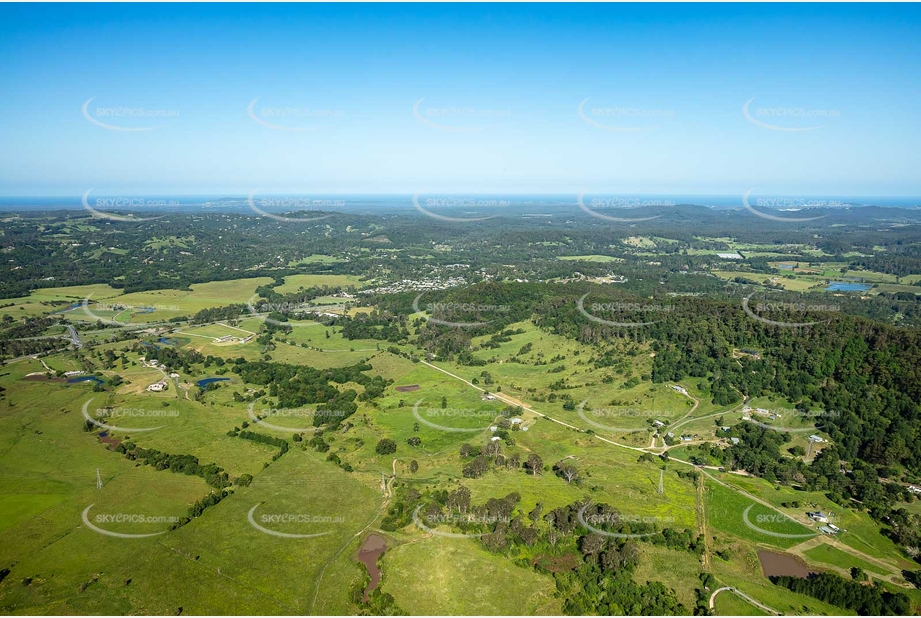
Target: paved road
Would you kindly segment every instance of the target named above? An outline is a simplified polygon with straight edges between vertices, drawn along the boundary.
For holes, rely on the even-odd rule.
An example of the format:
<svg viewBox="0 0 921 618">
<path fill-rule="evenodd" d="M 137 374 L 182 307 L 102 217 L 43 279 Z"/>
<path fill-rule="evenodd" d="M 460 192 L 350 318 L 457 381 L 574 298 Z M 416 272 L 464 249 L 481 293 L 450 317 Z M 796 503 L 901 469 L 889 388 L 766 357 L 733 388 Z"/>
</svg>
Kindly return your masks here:
<svg viewBox="0 0 921 618">
<path fill-rule="evenodd" d="M 715 610 L 715 598 L 720 592 L 727 591 L 731 592 L 742 598 L 753 605 L 769 613 L 776 615 L 782 615 L 782 613 L 761 603 L 755 599 L 733 587 L 723 587 L 714 591 L 710 597 L 709 602 L 709 606 L 711 610 Z"/>
<path fill-rule="evenodd" d="M 73 326 L 68 324 L 66 328 L 67 328 L 72 342 L 75 348 L 82 348 L 82 343 L 78 334 L 76 330 Z"/>
</svg>

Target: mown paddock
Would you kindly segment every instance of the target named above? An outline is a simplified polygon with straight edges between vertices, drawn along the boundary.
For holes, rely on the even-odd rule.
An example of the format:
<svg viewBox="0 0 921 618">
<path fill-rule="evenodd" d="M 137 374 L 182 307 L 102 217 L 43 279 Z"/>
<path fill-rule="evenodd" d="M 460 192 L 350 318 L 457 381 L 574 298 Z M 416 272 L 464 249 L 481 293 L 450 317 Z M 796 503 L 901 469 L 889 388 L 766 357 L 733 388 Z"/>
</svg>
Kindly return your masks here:
<svg viewBox="0 0 921 618">
<path fill-rule="evenodd" d="M 561 611 L 560 600 L 552 597 L 556 587 L 550 577 L 518 566 L 505 558 L 488 552 L 474 539 L 464 538 L 460 539 L 434 536 L 388 549 L 381 558 L 383 576 L 382 591 L 390 593 L 401 608 L 415 615 L 558 615 Z"/>
<path fill-rule="evenodd" d="M 346 473 L 332 463 L 325 461 L 325 455 L 296 447 L 257 474 L 250 487 L 236 489 L 234 496 L 209 509 L 204 515 L 165 539 L 167 544 L 180 553 L 197 556 L 200 564 L 275 600 L 296 613 L 309 613 L 320 572 L 339 550 L 353 541 L 356 534 L 372 521 L 383 501 L 375 478 Z M 325 601 L 343 608 L 350 584 L 361 579 L 361 565 L 354 563 L 348 582 L 331 581 L 321 585 L 324 597 L 342 595 L 338 602 Z M 253 518 L 258 525 L 270 531 L 286 534 L 324 534 L 313 538 L 286 538 L 261 531 L 249 523 L 248 513 L 256 505 Z M 273 516 L 288 516 L 288 521 L 276 520 Z"/>
<path fill-rule="evenodd" d="M 739 596 L 729 591 L 721 591 L 714 600 L 715 614 L 719 616 L 760 616 L 771 615 L 748 602 Z"/>
</svg>

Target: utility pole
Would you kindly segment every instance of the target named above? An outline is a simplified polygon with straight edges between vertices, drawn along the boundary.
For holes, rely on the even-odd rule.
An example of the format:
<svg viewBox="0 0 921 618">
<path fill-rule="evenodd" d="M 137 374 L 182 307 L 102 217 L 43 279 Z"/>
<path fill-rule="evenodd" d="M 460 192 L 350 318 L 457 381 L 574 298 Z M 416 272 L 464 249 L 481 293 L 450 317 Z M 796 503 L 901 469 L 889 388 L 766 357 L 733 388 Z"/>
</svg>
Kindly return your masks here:
<svg viewBox="0 0 921 618">
<path fill-rule="evenodd" d="M 658 489 L 658 493 L 660 494 L 664 494 L 664 469 L 660 470 L 660 479 Z"/>
<path fill-rule="evenodd" d="M 103 481 L 102 481 L 100 472 L 99 468 L 97 468 L 96 473 L 96 488 L 98 489 L 102 489 L 103 487 Z"/>
</svg>

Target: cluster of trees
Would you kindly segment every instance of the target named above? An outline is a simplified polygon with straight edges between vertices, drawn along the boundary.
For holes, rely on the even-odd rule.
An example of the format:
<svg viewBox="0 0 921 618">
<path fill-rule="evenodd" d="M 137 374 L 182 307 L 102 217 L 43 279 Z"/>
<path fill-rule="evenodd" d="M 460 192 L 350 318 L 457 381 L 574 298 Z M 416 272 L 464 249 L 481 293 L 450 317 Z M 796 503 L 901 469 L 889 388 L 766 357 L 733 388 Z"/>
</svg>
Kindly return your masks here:
<svg viewBox="0 0 921 618">
<path fill-rule="evenodd" d="M 390 312 L 374 311 L 370 313 L 359 313 L 350 318 L 346 317 L 336 319 L 334 324 L 341 327 L 341 335 L 348 340 L 363 339 L 371 339 L 397 343 L 406 341 L 409 337 L 406 315 L 394 314 Z"/>
<path fill-rule="evenodd" d="M 364 363 L 343 367 L 320 370 L 304 366 L 260 361 L 250 362 L 241 358 L 235 361 L 232 370 L 246 382 L 267 386 L 269 396 L 278 398 L 278 408 L 294 408 L 310 404 L 321 404 L 314 415 L 313 422 L 315 426 L 330 425 L 336 426 L 357 411 L 355 400 L 368 401 L 380 396 L 390 382 L 379 376 L 370 376 L 364 372 L 373 368 Z M 364 392 L 359 396 L 353 388 L 340 392 L 333 384 L 341 384 L 352 381 L 364 386 Z"/>
<path fill-rule="evenodd" d="M 208 508 L 217 504 L 229 495 L 228 491 L 223 490 L 215 493 L 210 493 L 203 498 L 195 502 L 189 509 L 186 515 L 182 517 L 170 527 L 171 531 L 188 523 L 194 518 L 199 516 Z"/>
<path fill-rule="evenodd" d="M 231 485 L 228 473 L 214 463 L 202 465 L 197 457 L 185 454 L 173 455 L 153 449 L 146 449 L 129 442 L 122 442 L 116 447 L 116 451 L 125 455 L 127 459 L 152 466 L 157 470 L 168 470 L 172 472 L 201 477 L 211 486 L 217 489 L 222 489 Z"/>
<path fill-rule="evenodd" d="M 520 455 L 516 453 L 507 455 L 503 454 L 500 442 L 491 440 L 482 448 L 465 443 L 460 446 L 459 453 L 462 460 L 471 460 L 463 466 L 462 473 L 465 478 L 478 478 L 482 476 L 493 466 L 510 470 L 522 468 L 534 475 L 544 470 L 543 461 L 539 455 L 531 453 L 526 461 L 522 464 Z M 504 430 L 498 430 L 497 435 Z"/>
<path fill-rule="evenodd" d="M 272 457 L 273 462 L 285 454 L 289 449 L 289 443 L 284 439 L 257 433 L 251 431 L 243 430 L 238 432 L 234 431 L 228 432 L 228 436 L 237 437 L 248 440 L 277 447 L 281 450 Z"/>
<path fill-rule="evenodd" d="M 900 592 L 896 593 L 890 592 L 878 583 L 868 585 L 841 577 L 835 574 L 823 572 L 804 578 L 785 576 L 775 576 L 770 578 L 773 583 L 798 593 L 814 597 L 832 605 L 854 611 L 861 616 L 888 615 L 908 615 L 911 610 L 911 604 L 908 596 Z"/>
</svg>

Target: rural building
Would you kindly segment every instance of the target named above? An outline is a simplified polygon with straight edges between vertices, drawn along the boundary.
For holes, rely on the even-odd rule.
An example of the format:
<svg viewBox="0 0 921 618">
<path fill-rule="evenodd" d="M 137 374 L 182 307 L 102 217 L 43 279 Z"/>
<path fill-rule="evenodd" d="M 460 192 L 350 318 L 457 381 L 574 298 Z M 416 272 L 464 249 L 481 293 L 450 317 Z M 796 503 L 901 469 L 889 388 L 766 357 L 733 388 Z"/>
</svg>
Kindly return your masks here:
<svg viewBox="0 0 921 618">
<path fill-rule="evenodd" d="M 823 523 L 827 523 L 828 519 L 826 515 L 820 511 L 813 512 L 807 512 L 806 515 L 811 519 L 818 522 Z"/>
<path fill-rule="evenodd" d="M 813 443 L 818 443 L 825 442 L 823 438 L 817 435 L 814 434 L 809 436 L 809 441 Z"/>
<path fill-rule="evenodd" d="M 158 382 L 153 384 L 152 384 L 147 387 L 147 391 L 154 392 L 161 392 L 165 390 L 166 385 L 162 382 Z"/>
</svg>

